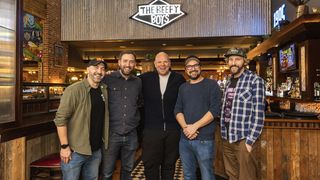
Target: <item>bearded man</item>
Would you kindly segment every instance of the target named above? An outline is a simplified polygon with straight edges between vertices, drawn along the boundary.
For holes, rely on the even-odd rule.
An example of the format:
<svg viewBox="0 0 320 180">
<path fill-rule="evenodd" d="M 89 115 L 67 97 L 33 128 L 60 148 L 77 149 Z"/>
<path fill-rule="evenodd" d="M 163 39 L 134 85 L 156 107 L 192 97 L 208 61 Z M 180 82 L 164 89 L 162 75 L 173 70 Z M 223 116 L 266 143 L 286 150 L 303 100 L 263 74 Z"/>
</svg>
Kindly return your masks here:
<svg viewBox="0 0 320 180">
<path fill-rule="evenodd" d="M 255 142 L 261 134 L 264 123 L 265 113 L 265 87 L 263 79 L 246 68 L 248 61 L 246 58 L 246 54 L 243 49 L 237 48 L 230 48 L 225 55 L 226 62 L 230 69 L 231 77 L 226 84 L 225 91 L 224 89 L 223 103 L 221 115 L 221 133 L 223 140 L 223 158 L 226 172 L 230 180 L 257 180 L 257 163 L 253 153 Z"/>
<path fill-rule="evenodd" d="M 119 71 L 112 72 L 111 74 L 106 76 L 103 80 L 108 87 L 110 123 L 109 132 L 109 143 L 108 147 L 104 152 L 104 165 L 103 172 L 105 180 L 112 180 L 112 176 L 115 168 L 115 164 L 120 152 L 121 163 L 120 180 L 126 180 L 131 179 L 131 173 L 134 167 L 134 160 L 135 154 L 138 144 L 137 132 L 136 128 L 139 124 L 140 118 L 138 107 L 140 103 L 142 84 L 140 79 L 133 74 L 133 71 L 136 65 L 136 54 L 132 51 L 124 51 L 120 53 L 118 63 L 119 67 Z"/>
<path fill-rule="evenodd" d="M 184 179 L 187 180 L 196 180 L 196 173 L 197 165 L 198 163 L 201 173 L 202 180 L 215 180 L 213 163 L 214 159 L 214 134 L 216 123 L 213 118 L 219 116 L 220 112 L 221 97 L 220 88 L 215 80 L 204 78 L 201 74 L 201 66 L 199 58 L 195 56 L 188 56 L 185 61 L 185 71 L 190 79 L 189 81 L 181 85 L 179 91 L 174 113 L 178 122 L 181 127 L 181 136 L 179 144 L 179 151 L 183 169 Z"/>
</svg>

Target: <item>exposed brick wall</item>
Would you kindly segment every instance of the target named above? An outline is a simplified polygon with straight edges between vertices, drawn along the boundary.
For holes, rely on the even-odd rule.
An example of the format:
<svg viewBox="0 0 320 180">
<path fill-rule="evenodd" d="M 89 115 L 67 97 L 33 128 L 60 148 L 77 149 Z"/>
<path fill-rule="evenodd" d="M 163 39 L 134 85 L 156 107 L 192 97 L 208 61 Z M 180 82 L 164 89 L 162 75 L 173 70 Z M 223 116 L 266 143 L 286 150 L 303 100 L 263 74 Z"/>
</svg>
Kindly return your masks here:
<svg viewBox="0 0 320 180">
<path fill-rule="evenodd" d="M 51 83 L 64 83 L 66 78 L 67 69 L 68 63 L 68 45 L 61 43 L 61 0 L 24 0 L 24 11 L 28 12 L 41 18 L 44 19 L 43 36 L 44 49 L 43 52 L 42 62 L 38 64 L 38 79 L 40 82 Z M 55 45 L 62 47 L 64 52 L 62 57 L 56 57 L 55 52 Z M 29 77 L 24 77 L 25 79 L 29 79 Z"/>
<path fill-rule="evenodd" d="M 42 72 L 43 74 L 39 73 L 39 77 L 43 77 L 43 82 L 58 83 L 64 83 L 66 78 L 67 68 L 68 64 L 68 60 L 67 51 L 68 53 L 67 45 L 61 43 L 61 0 L 47 0 L 46 13 L 46 17 L 44 27 L 44 47 L 42 66 L 44 67 L 39 66 L 39 72 Z M 55 52 L 55 45 L 62 46 L 64 52 L 62 57 L 56 57 Z"/>
</svg>

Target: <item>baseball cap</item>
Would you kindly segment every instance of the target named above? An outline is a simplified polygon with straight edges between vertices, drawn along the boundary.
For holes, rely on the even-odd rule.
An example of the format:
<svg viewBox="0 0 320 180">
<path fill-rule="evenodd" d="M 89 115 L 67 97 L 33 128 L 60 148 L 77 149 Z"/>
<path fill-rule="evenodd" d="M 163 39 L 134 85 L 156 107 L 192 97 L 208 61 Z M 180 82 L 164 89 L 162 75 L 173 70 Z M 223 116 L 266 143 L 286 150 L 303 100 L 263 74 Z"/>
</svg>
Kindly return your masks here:
<svg viewBox="0 0 320 180">
<path fill-rule="evenodd" d="M 190 55 L 192 56 L 188 56 L 185 61 L 185 65 L 186 65 L 192 60 L 193 60 L 199 63 L 200 65 L 200 61 L 198 57 L 194 55 Z"/>
<path fill-rule="evenodd" d="M 107 67 L 107 63 L 106 65 L 105 61 L 101 60 L 90 60 L 88 63 L 87 67 L 92 66 L 96 66 L 101 63 L 105 66 L 106 69 Z"/>
<path fill-rule="evenodd" d="M 244 58 L 246 58 L 246 54 L 244 50 L 241 48 L 230 48 L 226 53 L 224 56 L 227 58 L 234 55 L 235 56 L 240 56 Z"/>
</svg>

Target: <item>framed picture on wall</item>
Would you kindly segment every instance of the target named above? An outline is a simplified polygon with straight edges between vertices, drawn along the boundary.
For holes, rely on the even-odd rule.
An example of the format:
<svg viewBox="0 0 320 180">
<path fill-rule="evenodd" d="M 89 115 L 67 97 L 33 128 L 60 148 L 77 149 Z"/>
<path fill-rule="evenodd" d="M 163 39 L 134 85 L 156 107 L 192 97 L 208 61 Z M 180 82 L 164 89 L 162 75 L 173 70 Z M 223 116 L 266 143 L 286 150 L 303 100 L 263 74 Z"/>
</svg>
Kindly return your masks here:
<svg viewBox="0 0 320 180">
<path fill-rule="evenodd" d="M 44 20 L 39 17 L 36 16 L 29 13 L 25 12 L 23 18 L 23 60 L 26 61 L 34 61 L 41 62 L 42 60 L 43 50 L 44 46 L 43 41 L 43 32 Z"/>
<path fill-rule="evenodd" d="M 62 66 L 63 64 L 64 52 L 64 48 L 63 46 L 59 44 L 55 44 L 54 47 L 54 58 L 55 56 L 54 65 L 57 66 Z"/>
</svg>

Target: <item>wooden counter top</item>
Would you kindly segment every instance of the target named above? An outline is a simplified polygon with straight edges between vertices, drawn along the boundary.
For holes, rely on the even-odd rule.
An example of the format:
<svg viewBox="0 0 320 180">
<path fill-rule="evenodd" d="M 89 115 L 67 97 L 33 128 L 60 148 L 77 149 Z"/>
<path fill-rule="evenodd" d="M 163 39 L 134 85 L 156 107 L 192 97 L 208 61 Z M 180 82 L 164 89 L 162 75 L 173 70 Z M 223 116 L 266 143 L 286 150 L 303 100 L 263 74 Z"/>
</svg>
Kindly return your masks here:
<svg viewBox="0 0 320 180">
<path fill-rule="evenodd" d="M 316 129 L 320 129 L 320 120 L 318 119 L 305 119 L 283 118 L 266 118 L 264 128 L 273 129 L 271 128 L 278 129 L 278 128 L 285 129 L 311 129 L 309 130 Z"/>
</svg>

